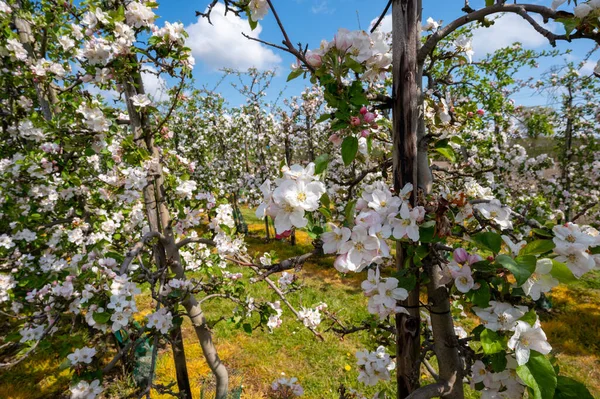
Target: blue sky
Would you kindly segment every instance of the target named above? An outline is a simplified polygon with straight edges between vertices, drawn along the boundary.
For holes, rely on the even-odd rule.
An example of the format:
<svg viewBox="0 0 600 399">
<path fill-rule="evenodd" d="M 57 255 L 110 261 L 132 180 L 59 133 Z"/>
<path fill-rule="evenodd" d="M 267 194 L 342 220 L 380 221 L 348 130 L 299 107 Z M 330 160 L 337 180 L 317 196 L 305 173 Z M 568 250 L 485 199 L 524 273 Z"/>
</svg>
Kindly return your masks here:
<svg viewBox="0 0 600 399">
<path fill-rule="evenodd" d="M 298 79 L 289 83 L 284 82 L 295 58 L 283 52 L 248 40 L 241 35 L 242 29 L 249 33 L 248 22 L 231 14 L 225 18 L 217 7 L 212 18 L 214 26 L 208 25 L 207 21 L 195 17 L 195 10 L 203 11 L 211 0 L 163 0 L 156 13 L 161 17 L 156 23 L 160 26 L 165 20 L 170 22 L 181 21 L 190 33 L 188 44 L 192 49 L 197 62 L 193 73 L 198 86 L 205 85 L 212 87 L 221 78 L 218 68 L 229 67 L 244 70 L 253 65 L 260 69 L 277 68 L 279 74 L 274 80 L 269 98 L 275 99 L 280 90 L 285 89 L 285 96 L 298 95 L 309 82 Z M 292 42 L 308 44 L 309 48 L 316 48 L 322 39 L 331 40 L 339 27 L 351 29 L 368 29 L 370 22 L 379 16 L 388 0 L 272 0 L 287 30 Z M 518 15 L 503 16 L 492 28 L 478 32 L 473 43 L 476 59 L 489 52 L 520 40 L 526 48 L 550 49 L 546 39 L 532 29 Z M 423 19 L 430 16 L 437 20 L 447 23 L 463 14 L 460 10 L 464 2 L 460 0 L 423 0 Z M 270 12 L 252 34 L 264 40 L 280 44 L 282 36 L 273 17 Z M 592 43 L 579 42 L 560 44 L 559 49 L 573 48 L 572 60 L 579 61 L 593 47 Z M 526 105 L 543 105 L 549 103 L 549 99 L 530 93 L 521 93 L 514 98 L 518 103 Z M 239 105 L 244 99 L 225 81 L 218 89 L 233 105 Z M 538 70 L 526 73 L 536 75 L 547 70 L 551 65 L 563 62 L 559 59 L 542 61 Z M 596 61 L 594 57 L 581 72 L 590 74 Z M 472 7 L 477 8 L 483 6 L 484 0 L 471 0 Z M 552 0 L 528 0 L 535 3 L 549 5 Z M 562 34 L 562 26 L 555 24 L 549 28 Z M 389 27 L 390 20 L 384 21 Z"/>
</svg>

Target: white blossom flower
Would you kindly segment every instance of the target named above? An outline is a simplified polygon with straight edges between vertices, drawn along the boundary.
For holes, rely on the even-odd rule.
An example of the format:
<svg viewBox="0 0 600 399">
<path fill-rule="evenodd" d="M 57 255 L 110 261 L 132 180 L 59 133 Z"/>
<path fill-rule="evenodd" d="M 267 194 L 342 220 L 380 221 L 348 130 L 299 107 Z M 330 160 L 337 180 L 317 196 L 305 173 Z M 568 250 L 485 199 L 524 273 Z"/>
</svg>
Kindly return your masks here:
<svg viewBox="0 0 600 399">
<path fill-rule="evenodd" d="M 512 229 L 513 227 L 510 217 L 511 213 L 509 207 L 503 207 L 501 203 L 497 199 L 493 199 L 488 203 L 483 203 L 477 204 L 473 207 L 481 213 L 481 215 L 487 219 L 490 219 L 497 223 L 501 228 L 506 229 Z"/>
<path fill-rule="evenodd" d="M 553 266 L 552 259 L 538 259 L 536 263 L 536 269 L 528 279 L 521 287 L 527 296 L 528 295 L 534 300 L 538 300 L 542 293 L 548 292 L 559 284 L 559 281 L 550 274 Z"/>
<path fill-rule="evenodd" d="M 365 227 L 356 225 L 352 231 L 350 240 L 342 244 L 339 250 L 340 254 L 347 254 L 347 263 L 348 271 L 358 272 L 371 261 L 374 259 L 377 254 L 377 250 L 379 249 L 379 242 L 377 238 L 369 235 Z"/>
<path fill-rule="evenodd" d="M 262 20 L 268 12 L 269 6 L 267 0 L 251 0 L 249 4 L 250 14 L 252 20 L 255 21 Z"/>
<path fill-rule="evenodd" d="M 431 17 L 429 17 L 426 22 L 427 23 L 422 25 L 424 26 L 421 28 L 425 31 L 434 31 L 438 29 L 439 27 L 439 23 Z"/>
<path fill-rule="evenodd" d="M 76 349 L 73 353 L 66 356 L 71 363 L 71 365 L 76 365 L 80 363 L 90 364 L 92 360 L 96 353 L 96 349 L 92 347 L 84 347 L 80 349 Z"/>
<path fill-rule="evenodd" d="M 147 94 L 137 94 L 131 97 L 131 98 L 133 105 L 139 107 L 143 108 L 151 105 L 152 103 Z"/>
<path fill-rule="evenodd" d="M 370 386 L 377 384 L 380 381 L 387 381 L 391 377 L 390 372 L 395 369 L 396 364 L 386 352 L 384 346 L 379 346 L 375 352 L 361 351 L 356 352 L 357 364 L 359 371 L 358 381 Z"/>
<path fill-rule="evenodd" d="M 338 227 L 333 224 L 329 223 L 328 225 L 332 231 L 323 233 L 321 236 L 323 243 L 323 250 L 325 254 L 337 253 L 341 248 L 344 243 L 348 241 L 351 235 L 351 230 L 346 227 Z"/>
<path fill-rule="evenodd" d="M 166 308 L 162 308 L 157 311 L 153 313 L 148 316 L 148 321 L 147 326 L 150 328 L 154 328 L 159 331 L 163 334 L 167 334 L 170 329 L 171 329 L 173 325 L 172 320 L 173 318 L 171 313 Z"/>
<path fill-rule="evenodd" d="M 543 330 L 538 326 L 533 327 L 524 321 L 517 321 L 514 335 L 510 339 L 508 342 L 508 347 L 515 351 L 516 359 L 519 365 L 523 365 L 528 362 L 530 355 L 530 350 L 534 350 L 544 355 L 549 353 L 552 349 Z"/>
<path fill-rule="evenodd" d="M 70 388 L 71 392 L 71 399 L 95 399 L 103 390 L 99 380 L 94 380 L 90 383 L 83 380 L 81 380 L 74 386 Z"/>
</svg>

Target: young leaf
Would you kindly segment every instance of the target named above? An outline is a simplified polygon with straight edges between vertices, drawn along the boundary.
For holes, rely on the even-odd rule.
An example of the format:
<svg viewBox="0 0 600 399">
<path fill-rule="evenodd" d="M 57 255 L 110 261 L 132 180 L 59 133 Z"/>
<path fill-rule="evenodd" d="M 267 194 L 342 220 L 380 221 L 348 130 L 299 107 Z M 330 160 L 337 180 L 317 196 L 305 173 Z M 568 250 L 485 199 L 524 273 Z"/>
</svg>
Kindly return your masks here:
<svg viewBox="0 0 600 399">
<path fill-rule="evenodd" d="M 287 81 L 288 82 L 298 77 L 304 73 L 304 70 L 301 68 L 297 68 L 293 70 L 292 71 L 288 76 Z"/>
<path fill-rule="evenodd" d="M 498 253 L 501 248 L 502 239 L 500 235 L 492 232 L 482 232 L 472 236 L 473 242 L 479 246 L 485 248 L 483 249 L 488 249 L 494 253 Z"/>
<path fill-rule="evenodd" d="M 526 245 L 520 250 L 519 255 L 535 255 L 545 253 L 550 251 L 556 246 L 552 240 L 536 240 L 531 242 Z"/>
<path fill-rule="evenodd" d="M 476 290 L 472 290 L 467 293 L 469 299 L 474 305 L 482 308 L 486 308 L 489 306 L 489 302 L 491 298 L 490 288 L 487 282 L 483 280 L 476 281 L 480 284 L 480 288 Z"/>
<path fill-rule="evenodd" d="M 593 399 L 593 397 L 585 385 L 573 379 L 563 376 L 557 376 L 557 385 L 554 397 L 554 399 Z"/>
<path fill-rule="evenodd" d="M 514 259 L 507 255 L 500 255 L 496 258 L 496 262 L 500 264 L 505 268 L 511 272 L 515 278 L 518 286 L 520 286 L 526 282 L 527 280 L 535 270 L 536 264 L 536 257 L 532 255 L 519 256 Z"/>
<path fill-rule="evenodd" d="M 357 154 L 358 150 L 358 138 L 351 136 L 345 138 L 342 143 L 341 147 L 342 151 L 342 157 L 343 161 L 346 166 L 350 165 L 355 158 Z"/>
<path fill-rule="evenodd" d="M 487 329 L 486 329 L 480 334 L 480 339 L 484 353 L 489 354 L 493 354 L 502 351 L 506 348 L 506 338 L 501 336 L 497 332 Z"/>
<path fill-rule="evenodd" d="M 533 399 L 551 399 L 555 397 L 555 391 L 557 387 L 557 377 L 550 361 L 543 355 L 535 351 L 531 351 L 529 360 L 526 364 L 522 365 L 517 368 L 517 374 L 525 384 L 533 390 Z"/>
<path fill-rule="evenodd" d="M 576 279 L 570 269 L 563 263 L 559 262 L 555 260 L 552 260 L 553 265 L 550 274 L 554 277 L 559 280 L 560 283 L 566 284 L 575 281 Z"/>
<path fill-rule="evenodd" d="M 329 161 L 329 155 L 327 154 L 322 154 L 315 159 L 315 174 L 320 174 L 327 168 Z"/>
</svg>

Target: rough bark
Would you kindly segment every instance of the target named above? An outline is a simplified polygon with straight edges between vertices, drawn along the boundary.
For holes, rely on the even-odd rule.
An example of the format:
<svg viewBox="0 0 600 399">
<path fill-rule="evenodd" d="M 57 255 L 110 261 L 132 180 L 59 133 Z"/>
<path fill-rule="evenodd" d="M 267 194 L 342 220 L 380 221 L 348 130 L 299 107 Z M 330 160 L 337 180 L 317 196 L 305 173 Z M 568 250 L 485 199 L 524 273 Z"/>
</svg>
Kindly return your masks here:
<svg viewBox="0 0 600 399">
<path fill-rule="evenodd" d="M 430 280 L 427 287 L 430 316 L 433 333 L 434 345 L 434 350 L 438 363 L 440 381 L 443 381 L 446 387 L 443 393 L 442 397 L 452 399 L 460 399 L 464 397 L 463 382 L 463 365 L 458 350 L 458 339 L 454 331 L 453 321 L 450 309 L 450 303 L 448 290 L 445 285 L 440 283 L 441 277 L 441 270 L 437 264 L 431 264 L 427 267 Z"/>
<path fill-rule="evenodd" d="M 162 195 L 162 171 L 153 171 L 160 175 L 143 189 L 143 196 L 145 205 L 146 215 L 151 231 L 163 234 L 163 229 L 169 222 L 169 214 Z M 158 150 L 154 145 L 150 132 L 146 131 L 148 127 L 143 120 L 143 115 L 140 115 L 131 104 L 130 98 L 136 94 L 143 93 L 143 84 L 140 85 L 141 78 L 135 82 L 131 81 L 127 81 L 124 86 L 130 120 L 130 124 L 134 137 L 134 141 L 154 155 L 158 155 Z M 186 398 L 192 399 L 191 388 L 187 368 L 187 364 L 183 342 L 181 338 L 181 328 L 176 326 L 171 333 L 172 341 L 172 349 L 179 391 L 185 393 Z M 164 248 L 162 243 L 158 243 L 158 251 L 161 252 L 157 258 L 159 267 L 165 267 L 166 257 L 164 253 Z"/>
<path fill-rule="evenodd" d="M 393 36 L 392 40 L 393 54 L 393 168 L 394 188 L 397 193 L 409 182 L 417 187 L 417 150 L 419 119 L 419 94 L 417 54 L 420 41 L 421 0 L 394 0 L 392 4 Z M 407 308 L 410 315 L 396 314 L 397 375 L 397 398 L 405 398 L 419 386 L 419 375 L 417 362 L 420 350 L 420 342 L 419 288 L 418 283 L 414 290 L 409 293 L 408 299 L 400 304 Z M 397 269 L 405 268 L 405 249 L 397 243 Z M 414 190 L 411 203 L 416 204 L 416 190 Z"/>
<path fill-rule="evenodd" d="M 164 238 L 158 245 L 158 258 L 159 267 L 168 265 L 178 279 L 185 279 L 185 273 L 181 263 L 180 255 L 171 226 L 171 221 L 165 198 L 164 177 L 161 166 L 154 172 L 155 178 L 144 188 L 143 193 L 147 216 L 151 230 L 162 234 Z M 193 295 L 189 295 L 181 302 L 191 320 L 208 364 L 215 375 L 217 387 L 216 399 L 226 399 L 228 390 L 228 374 L 226 369 L 219 358 L 203 313 L 197 301 Z M 149 151 L 155 159 L 160 159 L 160 153 L 154 143 L 149 124 L 144 115 L 137 112 L 133 106 L 130 99 L 133 95 L 144 93 L 141 76 L 138 72 L 133 80 L 124 81 L 125 92 L 130 119 L 130 125 L 133 132 L 135 142 Z M 175 327 L 172 332 L 172 347 L 179 391 L 185 393 L 185 398 L 192 399 L 184 346 L 180 327 Z"/>
</svg>

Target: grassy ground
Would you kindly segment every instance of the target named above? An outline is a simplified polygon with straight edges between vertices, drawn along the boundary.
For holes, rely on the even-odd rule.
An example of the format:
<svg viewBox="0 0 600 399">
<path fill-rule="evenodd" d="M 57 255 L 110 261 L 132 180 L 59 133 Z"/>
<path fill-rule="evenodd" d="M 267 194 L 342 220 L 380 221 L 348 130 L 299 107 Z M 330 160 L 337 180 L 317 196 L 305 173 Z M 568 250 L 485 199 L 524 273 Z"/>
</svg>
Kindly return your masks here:
<svg viewBox="0 0 600 399">
<path fill-rule="evenodd" d="M 283 326 L 272 333 L 256 330 L 250 335 L 223 322 L 214 327 L 215 341 L 222 359 L 232 374 L 232 387 L 243 386 L 243 398 L 264 398 L 269 385 L 283 373 L 289 377 L 298 377 L 305 390 L 305 398 L 337 398 L 335 391 L 341 382 L 367 393 L 375 393 L 375 389 L 366 389 L 358 385 L 354 353 L 359 349 L 369 345 L 369 338 L 364 334 L 351 335 L 342 340 L 330 333 L 323 334 L 326 342 L 320 342 L 305 328 L 293 319 L 291 312 L 284 308 Z M 552 294 L 553 310 L 542 317 L 544 329 L 547 333 L 563 373 L 586 383 L 594 396 L 600 399 L 600 272 L 571 285 L 558 287 Z M 299 275 L 305 288 L 289 296 L 294 306 L 313 306 L 323 300 L 344 320 L 357 322 L 366 315 L 366 300 L 360 291 L 360 282 L 364 279 L 364 275 L 344 276 L 335 271 L 331 264 L 332 260 L 324 258 L 308 261 Z M 70 377 L 68 370 L 58 371 L 58 357 L 48 348 L 14 368 L 0 374 L 0 399 L 21 399 L 58 398 L 67 387 Z M 183 331 L 190 376 L 195 397 L 200 397 L 202 391 L 208 396 L 212 391 L 212 380 L 191 326 L 184 322 Z M 249 212 L 244 212 L 251 231 L 248 240 L 250 251 L 261 253 L 275 249 L 281 259 L 310 251 L 310 239 L 302 232 L 298 233 L 298 244 L 295 248 L 284 242 L 264 243 L 264 225 Z M 157 380 L 163 384 L 175 380 L 175 372 L 169 350 L 165 349 L 160 354 L 157 365 Z M 210 320 L 231 311 L 233 305 L 221 300 L 206 305 L 205 310 Z M 252 296 L 273 301 L 278 299 L 265 284 L 259 283 L 252 286 Z M 125 381 L 110 392 L 108 396 L 124 395 L 129 384 Z M 142 296 L 140 305 L 149 309 L 149 298 Z M 164 398 L 169 396 L 152 395 Z"/>
</svg>

